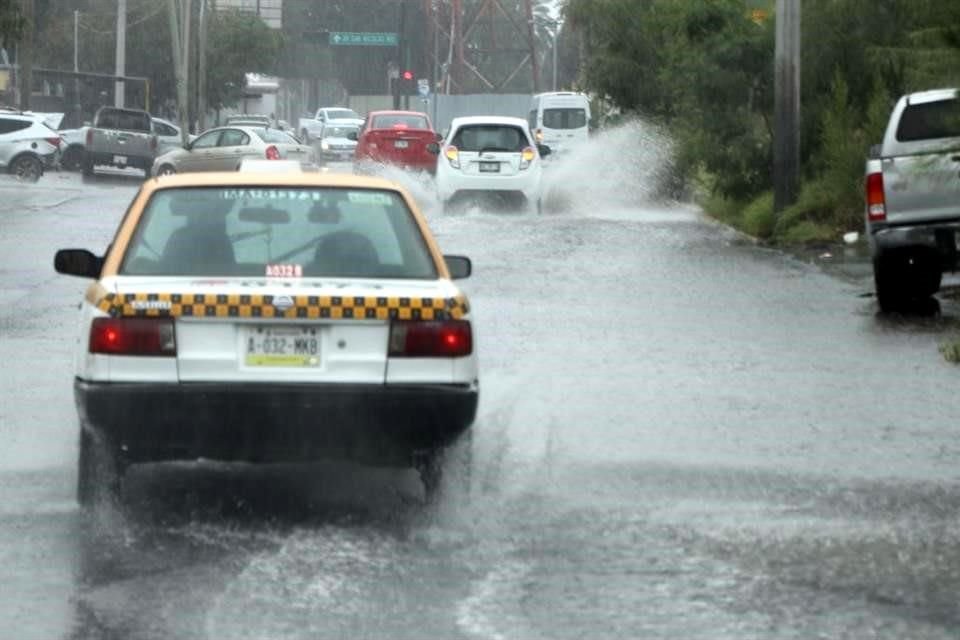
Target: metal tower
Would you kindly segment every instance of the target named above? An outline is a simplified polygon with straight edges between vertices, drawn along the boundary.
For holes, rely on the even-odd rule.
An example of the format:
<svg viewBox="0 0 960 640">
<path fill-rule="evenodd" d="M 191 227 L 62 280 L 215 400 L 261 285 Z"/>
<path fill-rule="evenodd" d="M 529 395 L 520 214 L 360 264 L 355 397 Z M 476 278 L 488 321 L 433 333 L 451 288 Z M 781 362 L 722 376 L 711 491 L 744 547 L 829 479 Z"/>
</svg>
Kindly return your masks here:
<svg viewBox="0 0 960 640">
<path fill-rule="evenodd" d="M 534 21 L 534 0 L 422 0 L 422 10 L 427 19 L 429 33 L 424 43 L 426 49 L 422 58 L 430 61 L 435 91 L 439 93 L 480 93 L 535 92 L 540 90 L 540 72 L 536 48 L 536 33 Z"/>
</svg>

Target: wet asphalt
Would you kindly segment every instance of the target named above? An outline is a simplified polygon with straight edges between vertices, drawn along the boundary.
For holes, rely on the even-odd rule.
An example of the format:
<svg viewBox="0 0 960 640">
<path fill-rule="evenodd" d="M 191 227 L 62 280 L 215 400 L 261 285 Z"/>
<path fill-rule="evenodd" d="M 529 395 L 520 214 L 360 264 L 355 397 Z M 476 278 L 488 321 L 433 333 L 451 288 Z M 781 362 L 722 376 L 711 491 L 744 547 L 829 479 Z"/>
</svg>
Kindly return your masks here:
<svg viewBox="0 0 960 640">
<path fill-rule="evenodd" d="M 469 490 L 449 488 L 437 505 L 424 505 L 417 475 L 402 469 L 367 469 L 343 463 L 262 467 L 189 462 L 134 468 L 122 505 L 82 514 L 74 502 L 77 432 L 71 382 L 78 305 L 86 283 L 53 273 L 52 254 L 60 247 L 105 248 L 139 181 L 131 175 L 84 184 L 73 174 L 49 174 L 35 186 L 0 181 L 0 436 L 0 637 L 49 639 L 338 638 L 960 638 L 960 369 L 942 360 L 937 347 L 960 333 L 960 313 L 954 279 L 937 300 L 902 314 L 879 314 L 861 250 L 835 245 L 793 255 L 756 245 L 686 205 L 661 202 L 647 189 L 624 190 L 623 184 L 650 184 L 661 159 L 653 143 L 613 169 L 588 156 L 550 168 L 551 204 L 543 215 L 470 208 L 444 215 L 432 200 L 429 183 L 398 174 L 423 204 L 443 251 L 472 257 L 475 274 L 462 284 L 472 303 L 481 374 L 481 400 Z M 632 148 L 637 131 L 610 134 L 607 143 Z"/>
</svg>

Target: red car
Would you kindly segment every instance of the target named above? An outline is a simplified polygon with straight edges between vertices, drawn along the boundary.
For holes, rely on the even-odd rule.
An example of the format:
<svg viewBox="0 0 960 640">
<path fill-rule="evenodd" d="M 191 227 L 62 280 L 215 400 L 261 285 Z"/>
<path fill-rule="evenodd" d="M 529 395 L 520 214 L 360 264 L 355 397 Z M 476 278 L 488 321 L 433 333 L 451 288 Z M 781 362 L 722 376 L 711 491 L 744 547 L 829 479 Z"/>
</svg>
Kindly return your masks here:
<svg viewBox="0 0 960 640">
<path fill-rule="evenodd" d="M 355 162 L 359 165 L 372 163 L 387 164 L 434 173 L 436 168 L 437 155 L 429 152 L 426 147 L 431 143 L 437 142 L 438 137 L 428 117 L 423 113 L 411 111 L 374 111 L 369 113 L 358 137 L 358 142 L 355 152 Z"/>
</svg>

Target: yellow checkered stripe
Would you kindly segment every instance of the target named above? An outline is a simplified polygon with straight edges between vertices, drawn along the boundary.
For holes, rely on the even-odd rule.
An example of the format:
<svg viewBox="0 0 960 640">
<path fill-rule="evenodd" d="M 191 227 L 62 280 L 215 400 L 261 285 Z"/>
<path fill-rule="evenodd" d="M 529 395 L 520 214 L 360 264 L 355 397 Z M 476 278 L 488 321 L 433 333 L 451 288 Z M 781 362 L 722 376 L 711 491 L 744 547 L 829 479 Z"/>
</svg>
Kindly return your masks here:
<svg viewBox="0 0 960 640">
<path fill-rule="evenodd" d="M 469 302 L 462 294 L 452 298 L 355 296 L 315 296 L 307 295 L 285 296 L 233 294 L 107 293 L 95 306 L 114 317 L 205 317 L 228 318 L 279 318 L 290 319 L 431 320 L 460 319 L 469 312 Z M 285 310 L 274 306 L 274 302 L 281 298 L 294 304 Z"/>
</svg>

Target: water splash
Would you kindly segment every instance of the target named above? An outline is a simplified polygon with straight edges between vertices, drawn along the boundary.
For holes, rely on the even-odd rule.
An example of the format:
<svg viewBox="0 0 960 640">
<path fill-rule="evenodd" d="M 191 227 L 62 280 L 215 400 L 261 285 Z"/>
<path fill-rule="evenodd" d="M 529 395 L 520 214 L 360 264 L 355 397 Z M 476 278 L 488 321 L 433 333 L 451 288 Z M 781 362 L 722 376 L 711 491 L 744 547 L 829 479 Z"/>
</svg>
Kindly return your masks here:
<svg viewBox="0 0 960 640">
<path fill-rule="evenodd" d="M 634 206 L 638 204 L 668 200 L 673 174 L 673 143 L 664 131 L 655 126 L 637 119 L 612 128 L 603 130 L 592 136 L 588 144 L 579 147 L 565 155 L 549 159 L 544 175 L 543 191 L 546 208 L 550 211 L 567 211 L 590 210 L 599 203 Z"/>
</svg>

